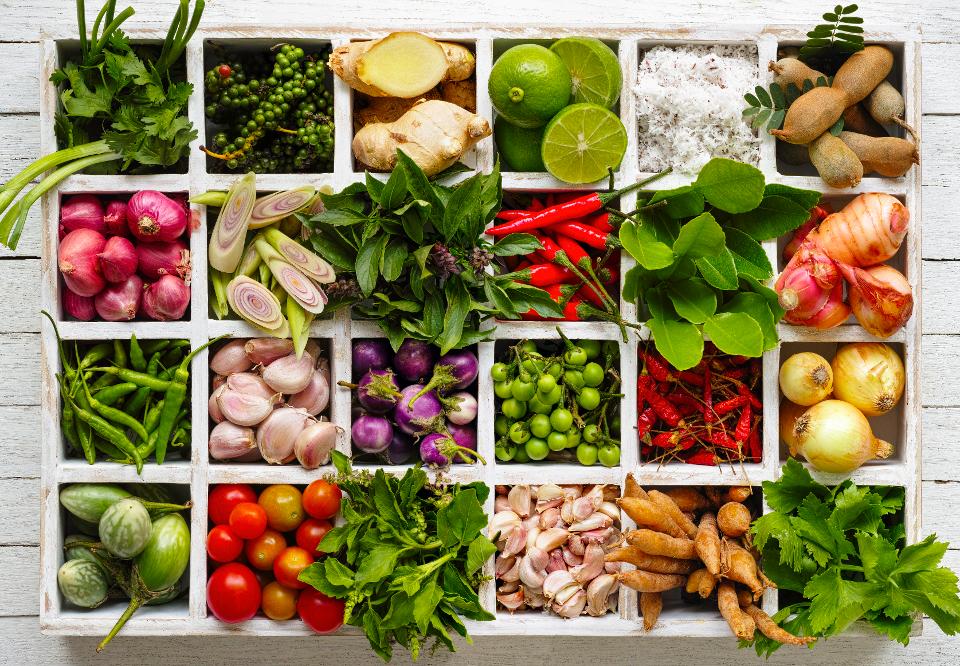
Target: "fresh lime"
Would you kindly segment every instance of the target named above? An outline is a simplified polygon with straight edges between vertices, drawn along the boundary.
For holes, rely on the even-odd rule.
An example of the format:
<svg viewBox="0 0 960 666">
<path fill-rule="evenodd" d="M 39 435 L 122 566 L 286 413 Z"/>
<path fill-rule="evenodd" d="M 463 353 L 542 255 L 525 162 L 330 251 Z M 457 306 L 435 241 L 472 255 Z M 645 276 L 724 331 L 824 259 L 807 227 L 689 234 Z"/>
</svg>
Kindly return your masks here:
<svg viewBox="0 0 960 666">
<path fill-rule="evenodd" d="M 494 125 L 494 134 L 496 145 L 503 163 L 502 170 L 506 170 L 522 172 L 541 172 L 545 170 L 541 155 L 541 144 L 544 128 L 521 128 L 509 123 L 501 117 L 496 117 Z"/>
<path fill-rule="evenodd" d="M 520 127 L 530 128 L 543 126 L 570 101 L 572 83 L 569 72 L 559 56 L 542 46 L 534 44 L 521 44 L 508 49 L 495 62 L 489 76 L 488 90 L 494 107 L 505 120 Z"/>
<path fill-rule="evenodd" d="M 608 169 L 618 169 L 627 148 L 627 137 L 625 129 L 619 118 L 609 110 L 596 104 L 581 103 L 567 106 L 552 119 L 545 130 L 541 147 L 541 155 L 547 171 L 557 178 L 569 183 L 588 183 L 598 181 L 608 175 Z"/>
<path fill-rule="evenodd" d="M 584 102 L 598 104 L 608 108 L 613 106 L 617 101 L 621 92 L 622 74 L 618 58 L 614 51 L 599 39 L 587 37 L 571 37 L 558 40 L 549 48 L 561 58 L 571 75 L 572 83 L 573 103 Z"/>
</svg>

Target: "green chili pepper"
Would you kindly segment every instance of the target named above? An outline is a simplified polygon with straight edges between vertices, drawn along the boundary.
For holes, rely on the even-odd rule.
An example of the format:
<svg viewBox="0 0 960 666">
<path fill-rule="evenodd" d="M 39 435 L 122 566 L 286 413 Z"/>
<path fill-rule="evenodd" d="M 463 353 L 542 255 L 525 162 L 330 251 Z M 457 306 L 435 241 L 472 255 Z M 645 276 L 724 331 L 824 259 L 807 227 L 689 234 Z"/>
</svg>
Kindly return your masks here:
<svg viewBox="0 0 960 666">
<path fill-rule="evenodd" d="M 155 339 L 151 340 L 147 340 L 139 344 L 144 355 L 151 355 L 159 351 L 163 351 L 171 344 L 171 340 L 167 339 Z"/>
<path fill-rule="evenodd" d="M 142 472 L 143 460 L 136 448 L 130 441 L 123 432 L 99 416 L 82 409 L 75 409 L 77 417 L 89 426 L 109 443 L 113 445 L 123 453 L 130 456 L 136 466 L 138 474 Z"/>
<path fill-rule="evenodd" d="M 96 452 L 94 448 L 92 434 L 90 426 L 85 422 L 80 422 L 76 421 L 79 411 L 78 406 L 71 398 L 66 386 L 64 377 L 58 373 L 56 377 L 59 385 L 65 411 L 68 410 L 72 413 L 74 421 L 79 445 L 88 463 L 93 464 L 96 459 Z"/>
<path fill-rule="evenodd" d="M 127 351 L 120 339 L 113 339 L 113 363 L 119 367 L 127 367 L 128 363 L 128 358 Z"/>
<path fill-rule="evenodd" d="M 72 406 L 68 403 L 64 402 L 61 414 L 61 428 L 64 438 L 73 450 L 77 451 L 81 450 L 80 442 L 76 427 L 76 418 Z"/>
<path fill-rule="evenodd" d="M 184 445 L 188 443 L 189 439 L 187 435 L 187 431 L 185 427 L 181 426 L 176 430 L 174 435 L 171 440 L 171 446 L 175 448 L 183 447 Z"/>
<path fill-rule="evenodd" d="M 97 401 L 104 405 L 111 406 L 115 404 L 122 398 L 140 389 L 135 383 L 126 382 L 103 388 L 93 394 Z M 134 410 L 124 408 L 124 412 L 133 413 Z"/>
<path fill-rule="evenodd" d="M 124 427 L 131 429 L 143 442 L 147 439 L 148 433 L 144 426 L 137 419 L 118 409 L 103 404 L 91 395 L 85 382 L 82 382 L 83 391 L 91 409 L 104 419 Z"/>
<path fill-rule="evenodd" d="M 124 405 L 124 411 L 132 415 L 141 414 L 148 400 L 152 390 L 148 387 L 138 387 L 132 398 Z"/>
<path fill-rule="evenodd" d="M 94 438 L 94 444 L 97 450 L 106 455 L 109 462 L 114 462 L 124 464 L 134 464 L 133 458 L 128 455 L 123 453 L 120 449 L 98 436 Z"/>
<path fill-rule="evenodd" d="M 172 382 L 163 380 L 151 375 L 124 368 L 120 368 L 104 366 L 90 368 L 88 370 L 102 372 L 117 376 L 121 381 L 134 383 L 139 386 L 148 387 L 154 391 L 163 392 L 167 390 Z"/>
<path fill-rule="evenodd" d="M 78 371 L 90 369 L 100 361 L 109 358 L 114 352 L 113 345 L 108 342 L 103 342 L 97 344 L 90 348 L 78 364 Z"/>
<path fill-rule="evenodd" d="M 147 363 L 143 351 L 135 334 L 132 334 L 129 342 L 130 350 L 129 356 L 131 367 L 135 370 L 141 372 L 145 371 Z"/>
<path fill-rule="evenodd" d="M 175 423 L 181 412 L 181 408 L 187 396 L 187 383 L 189 379 L 190 363 L 195 356 L 215 342 L 228 337 L 228 335 L 223 335 L 211 340 L 191 351 L 182 361 L 177 369 L 164 397 L 164 403 L 157 431 L 158 435 L 156 446 L 156 459 L 158 464 L 162 464 L 170 437 L 175 428 Z"/>
<path fill-rule="evenodd" d="M 160 363 L 164 368 L 175 367 L 180 363 L 183 357 L 183 352 L 179 349 L 169 349 L 162 357 Z"/>
<path fill-rule="evenodd" d="M 160 417 L 164 401 L 160 400 L 148 410 L 144 420 L 144 426 L 147 431 L 151 433 L 156 430 Z"/>
<path fill-rule="evenodd" d="M 55 321 L 49 313 L 45 310 L 41 310 L 41 314 L 46 317 L 51 323 L 54 329 L 58 345 L 58 352 L 65 376 L 69 379 L 76 371 L 70 364 L 64 348 L 64 344 Z"/>
</svg>

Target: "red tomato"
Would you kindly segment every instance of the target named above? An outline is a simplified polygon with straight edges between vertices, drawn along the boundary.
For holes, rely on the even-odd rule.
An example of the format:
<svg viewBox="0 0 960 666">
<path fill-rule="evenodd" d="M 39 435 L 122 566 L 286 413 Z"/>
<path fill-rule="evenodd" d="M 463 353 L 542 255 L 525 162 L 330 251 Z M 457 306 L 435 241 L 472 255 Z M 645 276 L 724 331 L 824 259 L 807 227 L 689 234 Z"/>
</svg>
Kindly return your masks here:
<svg viewBox="0 0 960 666">
<path fill-rule="evenodd" d="M 257 502 L 257 495 L 249 485 L 243 484 L 223 484 L 211 487 L 209 494 L 209 518 L 214 524 L 225 525 L 229 523 L 230 514 L 236 505 L 245 502 Z"/>
<path fill-rule="evenodd" d="M 318 519 L 328 519 L 334 517 L 339 511 L 342 493 L 338 486 L 325 480 L 321 479 L 313 482 L 306 488 L 303 494 L 303 505 L 306 512 L 311 516 Z"/>
<path fill-rule="evenodd" d="M 279 532 L 268 528 L 257 538 L 246 542 L 245 553 L 248 561 L 252 567 L 261 571 L 268 571 L 272 570 L 274 562 L 279 555 L 286 549 L 288 545 L 284 536 Z"/>
<path fill-rule="evenodd" d="M 228 563 L 215 570 L 208 580 L 207 591 L 207 604 L 212 614 L 223 622 L 232 623 L 242 622 L 250 619 L 256 615 L 261 603 L 261 587 L 254 573 L 242 563 Z"/>
<path fill-rule="evenodd" d="M 320 542 L 324 537 L 333 527 L 329 521 L 310 518 L 303 522 L 296 532 L 296 539 L 297 545 L 313 555 L 317 554 L 317 549 Z"/>
<path fill-rule="evenodd" d="M 229 525 L 237 535 L 244 539 L 254 539 L 262 535 L 267 526 L 267 515 L 265 509 L 255 502 L 243 502 L 233 507 L 229 517 Z"/>
<path fill-rule="evenodd" d="M 322 634 L 332 633 L 341 627 L 343 623 L 345 603 L 343 600 L 331 598 L 312 588 L 307 588 L 301 592 L 297 602 L 297 612 L 306 625 L 316 632 Z"/>
<path fill-rule="evenodd" d="M 280 584 L 293 589 L 303 589 L 308 586 L 297 578 L 301 571 L 314 562 L 313 556 L 306 550 L 300 547 L 294 546 L 286 549 L 275 559 L 273 566 L 274 576 Z"/>
<path fill-rule="evenodd" d="M 291 619 L 296 613 L 296 604 L 299 591 L 288 588 L 274 581 L 267 584 L 262 590 L 262 608 L 266 616 L 271 619 L 281 621 Z"/>
<path fill-rule="evenodd" d="M 243 551 L 244 545 L 243 541 L 228 525 L 215 525 L 208 534 L 206 545 L 208 554 L 210 558 L 217 562 L 224 563 L 232 561 L 237 559 Z"/>
</svg>

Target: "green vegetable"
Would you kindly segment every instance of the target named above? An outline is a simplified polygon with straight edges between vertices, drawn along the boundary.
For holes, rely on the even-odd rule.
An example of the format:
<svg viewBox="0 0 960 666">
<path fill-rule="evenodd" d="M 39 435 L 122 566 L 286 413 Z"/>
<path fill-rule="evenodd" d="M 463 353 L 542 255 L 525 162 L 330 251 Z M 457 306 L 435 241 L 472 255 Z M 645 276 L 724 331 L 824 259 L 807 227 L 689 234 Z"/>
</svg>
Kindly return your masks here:
<svg viewBox="0 0 960 666">
<path fill-rule="evenodd" d="M 623 284 L 623 299 L 637 302 L 641 315 L 646 315 L 658 351 L 676 368 L 682 370 L 695 366 L 702 359 L 704 334 L 724 353 L 756 357 L 777 345 L 776 323 L 783 315 L 775 293 L 763 284 L 775 274 L 761 242 L 779 237 L 805 223 L 820 194 L 776 184 L 766 184 L 762 173 L 753 166 L 717 157 L 703 167 L 693 185 L 657 192 L 638 204 L 638 210 L 624 215 L 619 235 L 624 248 L 639 264 L 626 273 Z"/>
<path fill-rule="evenodd" d="M 756 86 L 754 93 L 747 93 L 743 96 L 748 105 L 742 113 L 743 117 L 750 119 L 751 126 L 755 129 L 764 128 L 769 131 L 781 128 L 785 118 L 787 110 L 800 96 L 816 87 L 825 87 L 831 84 L 832 78 L 818 77 L 815 82 L 808 79 L 804 80 L 801 88 L 791 82 L 785 87 L 775 82 L 770 84 L 769 90 L 761 86 Z M 839 135 L 845 125 L 842 117 L 828 130 L 835 136 Z"/>
<path fill-rule="evenodd" d="M 352 471 L 348 458 L 335 451 L 332 458 L 338 471 L 336 482 L 344 492 L 342 515 L 345 522 L 327 533 L 319 548 L 331 555 L 305 568 L 299 579 L 329 596 L 346 600 L 345 623 L 363 628 L 373 650 L 387 662 L 392 656 L 394 642 L 408 649 L 415 660 L 430 637 L 454 652 L 450 631 L 469 638 L 460 616 L 479 621 L 494 620 L 494 616 L 482 608 L 476 589 L 483 578 L 481 568 L 497 548 L 481 533 L 487 522 L 482 506 L 490 491 L 483 483 L 444 486 L 429 483 L 427 475 L 418 465 L 399 478 L 377 470 L 376 475 Z"/>
<path fill-rule="evenodd" d="M 139 554 L 146 545 L 151 533 L 151 522 L 149 513 L 142 503 L 134 498 L 128 498 L 119 501 L 107 508 L 101 517 L 99 523 L 99 532 L 100 540 L 110 553 L 122 559 L 129 559 Z"/>
<path fill-rule="evenodd" d="M 110 585 L 106 574 L 98 565 L 85 559 L 75 559 L 65 562 L 59 569 L 57 575 L 58 586 L 65 599 L 72 604 L 85 608 L 95 608 L 104 602 L 107 598 Z"/>
<path fill-rule="evenodd" d="M 779 586 L 782 601 L 791 596 L 802 600 L 783 607 L 773 618 L 792 634 L 828 637 L 840 633 L 855 621 L 863 619 L 879 633 L 906 645 L 917 612 L 930 616 L 946 634 L 953 635 L 960 631 L 960 600 L 957 575 L 939 564 L 949 545 L 931 536 L 906 547 L 903 520 L 904 493 L 902 488 L 858 487 L 849 479 L 832 489 L 816 482 L 802 464 L 792 459 L 786 463 L 779 481 L 763 483 L 764 498 L 773 511 L 753 522 L 754 545 L 762 552 L 764 573 Z M 781 644 L 758 634 L 752 643 L 759 655 L 770 655 Z"/>
<path fill-rule="evenodd" d="M 190 545 L 190 532 L 185 520 L 179 513 L 173 513 L 161 517 L 154 521 L 148 542 L 141 553 L 135 559 L 138 574 L 146 587 L 154 591 L 165 590 L 179 581 L 189 563 Z"/>
<path fill-rule="evenodd" d="M 478 173 L 450 188 L 431 180 L 404 154 L 398 151 L 398 165 L 385 184 L 368 175 L 365 183 L 356 183 L 336 194 L 320 194 L 326 210 L 306 221 L 315 251 L 338 271 L 339 281 L 327 287 L 331 307 L 350 303 L 358 316 L 376 320 L 395 350 L 407 336 L 440 346 L 442 353 L 487 339 L 492 329 L 481 330 L 482 323 L 492 317 L 515 319 L 532 308 L 545 317 L 562 317 L 560 308 L 545 291 L 487 271 L 493 257 L 525 255 L 541 247 L 538 241 L 529 234 L 508 235 L 494 245 L 480 237 L 484 228 L 494 217 L 501 204 L 502 190 L 499 165 L 489 174 Z"/>
<path fill-rule="evenodd" d="M 99 483 L 76 483 L 61 489 L 59 497 L 60 503 L 74 516 L 87 522 L 98 523 L 104 512 L 112 505 L 121 500 L 131 497 L 131 493 L 116 485 Z"/>
</svg>

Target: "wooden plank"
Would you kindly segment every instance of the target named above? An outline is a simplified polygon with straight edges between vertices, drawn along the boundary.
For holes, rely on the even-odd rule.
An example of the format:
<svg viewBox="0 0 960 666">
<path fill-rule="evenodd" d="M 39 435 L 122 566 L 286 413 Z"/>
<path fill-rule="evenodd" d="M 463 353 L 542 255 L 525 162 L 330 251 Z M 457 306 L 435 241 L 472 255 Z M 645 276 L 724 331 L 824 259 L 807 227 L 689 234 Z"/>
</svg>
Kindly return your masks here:
<svg viewBox="0 0 960 666">
<path fill-rule="evenodd" d="M 9 285 L 19 285 L 18 298 L 5 298 L 0 301 L 0 334 L 11 333 L 30 332 L 35 333 L 39 331 L 40 313 L 40 290 L 29 287 L 40 283 L 40 260 L 34 259 L 19 260 L 3 262 L 4 275 Z"/>
<path fill-rule="evenodd" d="M 921 296 L 923 304 L 923 313 L 922 326 L 924 335 L 940 335 L 955 334 L 958 328 L 955 308 L 957 291 L 960 286 L 960 262 L 952 261 L 923 261 L 923 287 Z"/>
<path fill-rule="evenodd" d="M 36 43 L 0 43 L 0 60 L 3 64 L 4 78 L 4 85 L 0 87 L 0 114 L 19 113 L 37 113 L 39 109 L 39 87 L 38 60 L 39 54 Z"/>
<path fill-rule="evenodd" d="M 0 606 L 0 617 L 34 615 L 39 607 L 38 563 L 39 559 L 39 546 L 7 546 L 0 548 L 0 571 L 5 572 L 0 578 L 0 599 L 5 600 Z"/>
<path fill-rule="evenodd" d="M 942 82 L 955 79 L 955 66 L 960 56 L 960 44 L 948 42 L 942 43 L 925 43 L 922 48 L 923 70 L 922 82 L 923 86 L 923 96 L 922 105 L 924 114 L 956 114 L 960 109 L 960 101 L 951 91 L 950 86 L 942 85 Z M 929 28 L 929 22 L 924 28 Z M 930 38 L 925 34 L 925 40 Z"/>
<path fill-rule="evenodd" d="M 3 434 L 0 438 L 0 479 L 31 478 L 38 478 L 40 474 L 39 449 L 40 414 L 37 406 L 0 406 L 0 423 L 3 429 Z"/>
<path fill-rule="evenodd" d="M 960 376 L 960 340 L 955 336 L 927 336 L 923 338 L 922 361 L 923 372 L 921 393 L 923 406 L 946 407 L 960 407 L 960 385 L 955 381 L 944 381 L 944 378 L 954 378 Z"/>
<path fill-rule="evenodd" d="M 39 156 L 39 117 L 35 115 L 0 115 L 0 137 L 4 137 L 0 144 L 0 182 L 5 182 L 28 165 Z M 40 256 L 40 232 L 41 224 L 40 205 L 35 205 L 30 211 L 20 243 L 16 251 L 12 251 L 0 246 L 0 257 L 23 256 Z"/>
<path fill-rule="evenodd" d="M 949 481 L 924 481 L 922 485 L 923 525 L 924 535 L 931 533 L 936 533 L 939 539 L 956 545 L 960 544 L 960 521 L 955 520 L 960 511 L 960 483 L 954 479 Z"/>
<path fill-rule="evenodd" d="M 922 453 L 923 471 L 922 476 L 924 481 L 957 480 L 957 471 L 960 467 L 960 449 L 957 445 L 957 424 L 960 420 L 960 409 L 952 408 L 936 408 L 928 407 L 923 410 L 923 440 Z"/>
<path fill-rule="evenodd" d="M 6 500 L 6 515 L 0 523 L 0 545 L 12 545 L 39 546 L 39 527 L 40 513 L 38 509 L 40 505 L 39 496 L 40 484 L 38 479 L 9 479 L 2 482 L 3 496 Z"/>
<path fill-rule="evenodd" d="M 3 380 L 0 384 L 0 405 L 32 405 L 39 404 L 40 379 L 39 374 L 39 336 L 35 334 L 14 333 L 4 336 L 3 352 L 0 356 L 0 376 Z M 35 434 L 39 441 L 39 431 Z"/>
<path fill-rule="evenodd" d="M 925 210 L 922 221 L 911 221 L 922 226 L 922 256 L 926 259 L 960 259 L 960 234 L 956 233 L 956 211 L 960 209 L 960 190 L 956 187 L 960 174 L 960 166 L 954 152 L 942 148 L 946 146 L 955 146 L 955 138 L 960 130 L 960 116 L 924 116 L 922 129 L 921 167 L 923 171 L 923 197 Z"/>
</svg>

